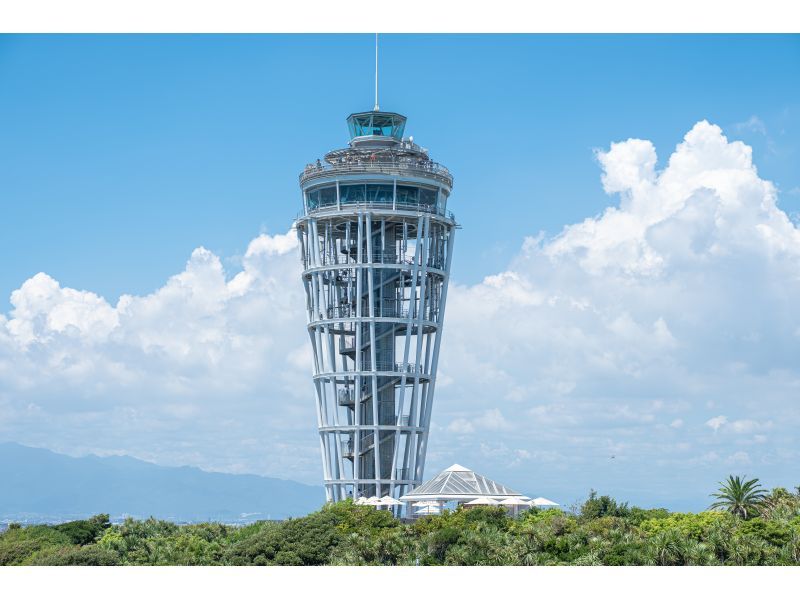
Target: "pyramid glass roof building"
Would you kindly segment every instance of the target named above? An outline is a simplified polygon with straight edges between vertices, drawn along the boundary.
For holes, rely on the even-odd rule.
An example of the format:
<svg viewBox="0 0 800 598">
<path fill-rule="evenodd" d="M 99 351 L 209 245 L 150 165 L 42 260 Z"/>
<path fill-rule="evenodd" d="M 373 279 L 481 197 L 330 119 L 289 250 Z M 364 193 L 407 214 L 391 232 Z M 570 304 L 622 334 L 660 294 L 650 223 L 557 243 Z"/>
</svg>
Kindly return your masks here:
<svg viewBox="0 0 800 598">
<path fill-rule="evenodd" d="M 483 497 L 490 497 L 499 499 L 523 496 L 517 492 L 458 464 L 454 464 L 440 473 L 432 479 L 424 483 L 415 489 L 401 497 L 400 501 L 413 502 L 428 500 L 444 502 L 456 501 L 463 502 Z"/>
</svg>

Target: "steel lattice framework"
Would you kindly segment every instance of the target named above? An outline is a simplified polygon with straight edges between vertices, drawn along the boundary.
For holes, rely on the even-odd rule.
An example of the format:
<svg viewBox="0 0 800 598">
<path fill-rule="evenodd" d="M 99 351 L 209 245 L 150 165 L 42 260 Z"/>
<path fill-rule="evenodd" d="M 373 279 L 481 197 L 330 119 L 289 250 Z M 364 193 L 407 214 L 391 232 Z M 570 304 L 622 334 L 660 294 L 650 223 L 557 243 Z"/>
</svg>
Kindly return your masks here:
<svg viewBox="0 0 800 598">
<path fill-rule="evenodd" d="M 328 501 L 360 496 L 399 496 L 422 483 L 456 223 L 445 207 L 454 182 L 447 169 L 429 160 L 428 152 L 402 136 L 406 118 L 397 114 L 373 111 L 349 116 L 350 147 L 327 153 L 324 163 L 309 164 L 300 176 L 305 211 L 296 221 L 303 265 L 302 279 L 306 290 L 309 334 L 313 353 L 313 374 L 324 479 Z"/>
</svg>

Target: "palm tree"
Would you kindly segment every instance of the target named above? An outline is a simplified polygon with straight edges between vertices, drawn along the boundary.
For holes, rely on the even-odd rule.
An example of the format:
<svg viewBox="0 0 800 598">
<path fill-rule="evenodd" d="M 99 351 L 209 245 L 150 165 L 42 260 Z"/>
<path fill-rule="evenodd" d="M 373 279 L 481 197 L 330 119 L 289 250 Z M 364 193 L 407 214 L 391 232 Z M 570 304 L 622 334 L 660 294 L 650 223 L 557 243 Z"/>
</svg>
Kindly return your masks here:
<svg viewBox="0 0 800 598">
<path fill-rule="evenodd" d="M 746 519 L 758 513 L 759 509 L 767 494 L 766 490 L 761 488 L 758 478 L 754 478 L 750 480 L 731 475 L 724 483 L 720 483 L 719 492 L 710 495 L 718 500 L 711 505 L 709 509 L 722 509 L 742 518 Z"/>
<path fill-rule="evenodd" d="M 681 551 L 682 543 L 685 539 L 678 530 L 673 528 L 660 532 L 649 539 L 646 546 L 648 560 L 654 561 L 656 564 L 664 566 L 681 564 Z"/>
</svg>

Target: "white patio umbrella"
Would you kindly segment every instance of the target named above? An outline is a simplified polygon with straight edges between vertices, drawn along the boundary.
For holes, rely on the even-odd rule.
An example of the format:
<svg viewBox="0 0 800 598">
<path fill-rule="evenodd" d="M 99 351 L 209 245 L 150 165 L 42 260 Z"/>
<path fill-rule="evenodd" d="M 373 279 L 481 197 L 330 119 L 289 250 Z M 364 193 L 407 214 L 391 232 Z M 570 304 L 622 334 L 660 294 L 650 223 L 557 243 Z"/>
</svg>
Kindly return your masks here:
<svg viewBox="0 0 800 598">
<path fill-rule="evenodd" d="M 367 498 L 364 504 L 372 506 L 378 507 L 382 506 L 381 499 L 375 496 L 374 496 Z"/>
<path fill-rule="evenodd" d="M 497 500 L 487 497 L 480 497 L 468 502 L 464 504 L 469 505 L 488 505 L 495 506 L 499 504 Z"/>
<path fill-rule="evenodd" d="M 380 504 L 387 506 L 396 506 L 403 505 L 402 502 L 392 497 L 387 495 L 380 499 Z"/>
<path fill-rule="evenodd" d="M 364 496 L 360 497 L 355 500 L 355 504 L 359 505 L 363 505 L 367 503 L 367 500 Z"/>
<path fill-rule="evenodd" d="M 549 500 L 543 497 L 538 497 L 530 501 L 531 506 L 546 507 L 559 506 L 559 504 Z"/>
<path fill-rule="evenodd" d="M 501 506 L 510 507 L 512 514 L 516 514 L 518 511 L 520 506 L 530 507 L 530 503 L 524 500 L 520 497 L 509 497 L 499 502 Z"/>
<path fill-rule="evenodd" d="M 412 506 L 417 507 L 424 507 L 428 506 L 439 507 L 440 503 L 437 501 L 428 500 L 426 501 L 421 501 L 412 503 Z"/>
<path fill-rule="evenodd" d="M 529 506 L 529 502 L 522 499 L 518 497 L 510 497 L 500 501 L 500 505 L 511 506 L 518 506 L 522 505 Z"/>
</svg>

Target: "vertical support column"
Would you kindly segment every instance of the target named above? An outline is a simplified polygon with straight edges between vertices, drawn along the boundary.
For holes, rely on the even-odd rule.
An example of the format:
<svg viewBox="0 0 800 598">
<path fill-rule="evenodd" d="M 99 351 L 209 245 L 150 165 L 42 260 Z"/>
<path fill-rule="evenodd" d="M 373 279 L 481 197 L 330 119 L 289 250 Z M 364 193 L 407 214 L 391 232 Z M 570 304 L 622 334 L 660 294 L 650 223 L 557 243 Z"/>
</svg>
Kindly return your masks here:
<svg viewBox="0 0 800 598">
<path fill-rule="evenodd" d="M 354 449 L 353 456 L 353 467 L 355 483 L 354 499 L 357 498 L 359 485 L 358 481 L 362 476 L 360 459 L 361 405 L 362 400 L 361 385 L 363 366 L 361 355 L 362 343 L 362 315 L 363 257 L 362 253 L 363 241 L 363 232 L 362 215 L 358 212 L 357 217 L 357 262 L 355 266 L 356 280 L 356 315 L 355 338 L 355 365 L 354 386 L 354 424 L 353 443 Z"/>
<path fill-rule="evenodd" d="M 372 438 L 375 487 L 375 495 L 379 497 L 380 483 L 376 481 L 380 478 L 379 456 L 380 458 L 378 422 L 378 377 L 377 373 L 379 369 L 377 360 L 375 320 L 376 315 L 374 289 L 375 291 L 374 270 L 375 259 L 373 248 L 373 231 L 371 214 L 366 212 L 366 228 L 368 232 L 367 251 L 367 258 L 369 317 L 370 355 L 371 366 L 372 408 Z"/>
<path fill-rule="evenodd" d="M 413 324 L 414 311 L 413 307 L 416 303 L 417 297 L 417 284 L 419 269 L 419 261 L 415 256 L 411 271 L 411 284 L 409 296 L 409 306 L 406 321 L 406 329 L 402 367 L 400 382 L 400 392 L 398 413 L 403 414 L 405 396 L 407 385 L 407 376 L 409 360 L 411 336 Z M 417 434 L 409 429 L 404 449 L 403 468 L 405 472 L 409 471 L 409 449 Z M 423 221 L 421 216 L 417 218 L 415 252 L 421 245 L 421 238 L 423 226 Z M 399 428 L 395 433 L 395 454 L 392 469 L 393 476 L 396 476 L 396 468 L 399 446 Z M 409 427 L 414 425 L 413 418 L 413 404 L 411 405 L 409 420 Z"/>
<path fill-rule="evenodd" d="M 339 416 L 338 389 L 337 381 L 339 377 L 336 362 L 335 338 L 330 326 L 326 327 L 329 360 L 331 365 L 331 376 L 330 380 L 332 384 L 331 390 L 333 403 L 333 424 L 336 430 L 333 434 L 333 445 L 332 452 L 330 456 L 331 462 L 335 465 L 336 479 L 341 481 L 344 470 L 344 465 L 341 453 L 341 440 L 339 432 L 341 424 Z M 341 494 L 342 488 L 340 484 L 335 487 L 338 499 L 344 498 Z"/>
<path fill-rule="evenodd" d="M 421 402 L 419 389 L 420 383 L 420 369 L 423 329 L 423 318 L 425 310 L 425 306 L 427 275 L 427 251 L 430 222 L 429 217 L 423 216 L 422 221 L 423 232 L 420 246 L 416 249 L 419 254 L 420 276 L 419 304 L 415 316 L 417 335 L 415 363 L 414 384 L 412 392 L 412 408 L 414 412 L 411 417 L 416 422 L 417 410 L 421 410 Z M 416 451 L 412 455 L 411 468 L 415 482 L 421 482 L 421 474 L 417 468 L 420 440 L 419 435 L 416 430 L 414 434 Z M 421 420 L 417 425 L 422 426 Z"/>
<path fill-rule="evenodd" d="M 442 293 L 437 321 L 437 328 L 432 361 L 433 365 L 428 392 L 430 397 L 434 396 L 439 353 L 442 335 L 447 294 L 449 285 L 449 280 L 454 243 L 455 227 L 451 226 L 448 231 L 447 246 L 447 253 L 444 268 L 444 279 L 442 285 Z M 425 418 L 424 430 L 420 449 L 421 453 L 420 464 L 420 477 L 424 469 L 432 408 L 429 407 L 426 411 Z"/>
<path fill-rule="evenodd" d="M 316 397 L 316 408 L 321 456 L 323 468 L 323 476 L 326 495 L 326 499 L 329 503 L 332 499 L 330 484 L 328 482 L 330 478 L 329 472 L 328 453 L 326 447 L 323 429 L 324 421 L 322 399 L 322 394 L 319 385 L 319 381 L 316 377 L 320 370 L 318 350 L 315 340 L 313 331 L 309 329 L 309 335 L 312 345 L 312 354 L 313 358 L 312 362 L 313 368 L 315 393 Z"/>
<path fill-rule="evenodd" d="M 320 349 L 321 374 L 324 376 L 319 379 L 319 386 L 321 390 L 321 397 L 323 409 L 322 413 L 324 426 L 330 427 L 331 423 L 328 411 L 328 385 L 326 377 L 324 375 L 327 371 L 327 366 L 325 356 L 324 342 L 323 337 L 326 334 L 317 327 L 317 338 Z"/>
</svg>

